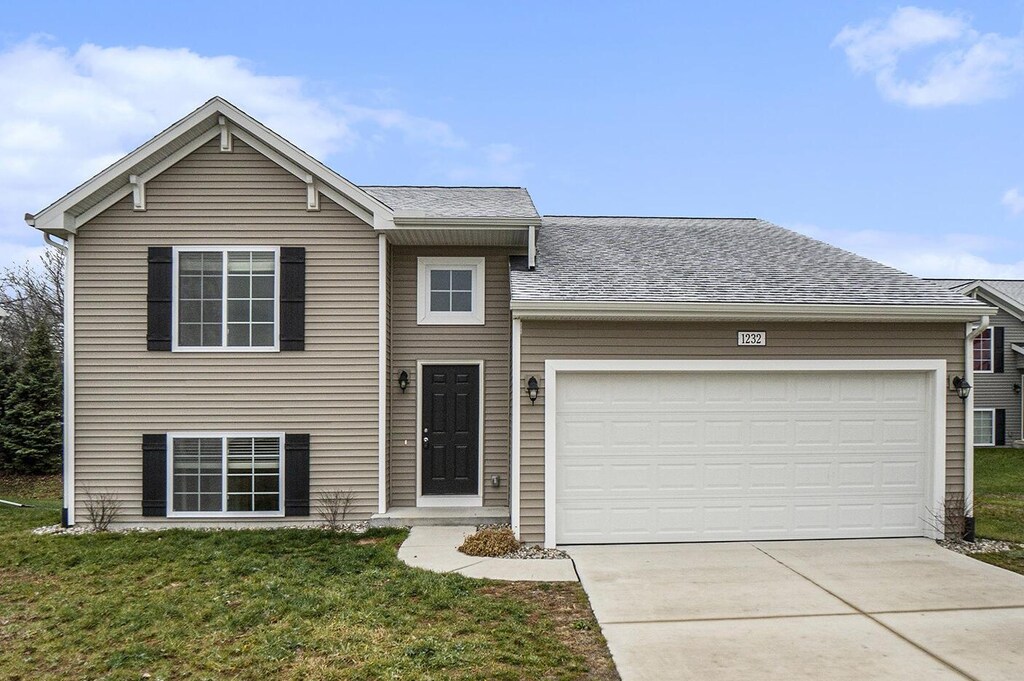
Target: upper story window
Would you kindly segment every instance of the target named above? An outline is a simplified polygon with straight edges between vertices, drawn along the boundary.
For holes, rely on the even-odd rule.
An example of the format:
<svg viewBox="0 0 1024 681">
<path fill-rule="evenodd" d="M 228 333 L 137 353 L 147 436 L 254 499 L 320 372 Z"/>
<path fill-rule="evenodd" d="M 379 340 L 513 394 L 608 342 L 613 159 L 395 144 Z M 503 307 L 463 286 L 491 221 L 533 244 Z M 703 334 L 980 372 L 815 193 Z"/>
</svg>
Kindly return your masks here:
<svg viewBox="0 0 1024 681">
<path fill-rule="evenodd" d="M 418 260 L 418 279 L 417 292 L 419 324 L 479 325 L 484 323 L 484 279 L 485 269 L 484 258 L 460 258 L 422 257 Z"/>
<path fill-rule="evenodd" d="M 975 338 L 973 342 L 973 353 L 974 371 L 979 372 L 993 372 L 993 337 L 992 328 L 989 327 Z"/>
<path fill-rule="evenodd" d="M 206 351 L 224 350 L 235 351 L 273 351 L 279 349 L 277 328 L 279 292 L 278 278 L 279 262 L 278 248 L 270 247 L 215 248 L 203 247 L 175 248 L 175 268 L 173 350 Z"/>
</svg>

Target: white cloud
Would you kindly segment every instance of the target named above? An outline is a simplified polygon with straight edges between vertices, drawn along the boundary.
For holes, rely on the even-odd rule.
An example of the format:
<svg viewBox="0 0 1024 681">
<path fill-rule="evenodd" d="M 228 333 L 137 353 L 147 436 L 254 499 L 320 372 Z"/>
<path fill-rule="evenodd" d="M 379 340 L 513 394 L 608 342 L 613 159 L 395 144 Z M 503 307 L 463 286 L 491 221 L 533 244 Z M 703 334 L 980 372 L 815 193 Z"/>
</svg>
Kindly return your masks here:
<svg viewBox="0 0 1024 681">
<path fill-rule="evenodd" d="M 916 234 L 870 230 L 850 230 L 828 229 L 806 224 L 797 224 L 787 226 L 796 231 L 921 277 L 1007 278 L 1024 280 L 1024 260 L 1016 262 L 999 262 L 987 254 L 1009 251 L 1010 244 L 999 238 L 980 235 L 951 233 L 945 234 Z"/>
<path fill-rule="evenodd" d="M 1001 203 L 1006 206 L 1014 216 L 1024 213 L 1024 196 L 1018 188 L 1014 187 L 1006 191 L 1002 198 Z"/>
<path fill-rule="evenodd" d="M 44 37 L 36 37 L 0 51 L 0 205 L 0 266 L 23 257 L 20 244 L 35 244 L 40 237 L 22 223 L 22 214 L 40 209 L 212 97 L 220 94 L 319 159 L 391 141 L 425 150 L 442 181 L 450 168 L 471 168 L 482 181 L 497 181 L 520 168 L 518 161 L 496 162 L 490 144 L 472 144 L 459 137 L 447 123 L 417 116 L 395 106 L 393 91 L 367 92 L 370 107 L 317 91 L 301 77 L 263 75 L 245 60 L 235 56 L 205 56 L 186 49 L 83 45 L 73 52 Z"/>
<path fill-rule="evenodd" d="M 872 20 L 859 25 L 844 27 L 833 40 L 832 47 L 843 47 L 850 67 L 856 74 L 872 74 L 882 96 L 891 101 L 917 107 L 934 107 L 955 104 L 969 104 L 1007 96 L 1024 78 L 1024 35 L 1007 37 L 994 33 L 980 33 L 972 27 L 969 17 L 960 12 L 947 13 L 914 7 L 900 7 L 884 20 Z M 930 49 L 929 58 L 923 70 L 915 76 L 905 76 L 907 56 Z"/>
</svg>

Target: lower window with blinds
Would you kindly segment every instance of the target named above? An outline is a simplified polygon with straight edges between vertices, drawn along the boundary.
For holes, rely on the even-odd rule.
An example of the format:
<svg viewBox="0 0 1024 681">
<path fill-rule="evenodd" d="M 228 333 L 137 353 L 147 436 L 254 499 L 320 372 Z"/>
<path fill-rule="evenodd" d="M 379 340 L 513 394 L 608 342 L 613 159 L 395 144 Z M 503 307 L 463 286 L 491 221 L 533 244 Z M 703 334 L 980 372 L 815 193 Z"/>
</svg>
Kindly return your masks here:
<svg viewBox="0 0 1024 681">
<path fill-rule="evenodd" d="M 283 516 L 283 433 L 261 433 L 234 432 L 230 433 L 168 433 L 168 495 L 170 502 L 168 517 L 270 517 Z"/>
</svg>

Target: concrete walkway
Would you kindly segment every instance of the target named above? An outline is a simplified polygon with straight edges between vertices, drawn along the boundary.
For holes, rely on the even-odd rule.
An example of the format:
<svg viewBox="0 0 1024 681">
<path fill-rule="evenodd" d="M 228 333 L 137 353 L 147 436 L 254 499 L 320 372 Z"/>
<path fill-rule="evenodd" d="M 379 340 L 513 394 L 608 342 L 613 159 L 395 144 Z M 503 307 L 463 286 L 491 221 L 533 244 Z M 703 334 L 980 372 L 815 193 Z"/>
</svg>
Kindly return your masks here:
<svg viewBox="0 0 1024 681">
<path fill-rule="evenodd" d="M 688 679 L 715 680 L 827 679 L 836 681 L 973 679 L 977 681 L 1024 679 L 1024 577 L 948 551 L 925 539 L 866 540 L 569 547 L 623 681 Z"/>
<path fill-rule="evenodd" d="M 508 559 L 472 557 L 457 551 L 465 537 L 476 531 L 474 526 L 455 527 L 418 526 L 411 528 L 409 536 L 399 549 L 398 558 L 409 565 L 437 572 L 454 572 L 470 577 L 509 581 L 542 581 L 547 582 L 578 581 L 571 559 Z"/>
</svg>

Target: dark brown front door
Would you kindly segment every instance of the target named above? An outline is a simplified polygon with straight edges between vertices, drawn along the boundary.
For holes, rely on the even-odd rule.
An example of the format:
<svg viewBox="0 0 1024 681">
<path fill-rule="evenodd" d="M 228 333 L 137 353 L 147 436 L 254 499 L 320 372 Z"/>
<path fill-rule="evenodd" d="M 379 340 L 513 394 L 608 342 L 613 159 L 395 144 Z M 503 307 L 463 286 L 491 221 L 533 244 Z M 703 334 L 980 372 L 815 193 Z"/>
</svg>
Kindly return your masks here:
<svg viewBox="0 0 1024 681">
<path fill-rule="evenodd" d="M 479 365 L 423 365 L 422 370 L 423 381 L 422 410 L 422 495 L 474 495 L 479 493 Z"/>
</svg>

